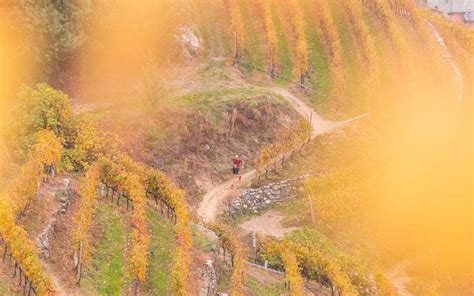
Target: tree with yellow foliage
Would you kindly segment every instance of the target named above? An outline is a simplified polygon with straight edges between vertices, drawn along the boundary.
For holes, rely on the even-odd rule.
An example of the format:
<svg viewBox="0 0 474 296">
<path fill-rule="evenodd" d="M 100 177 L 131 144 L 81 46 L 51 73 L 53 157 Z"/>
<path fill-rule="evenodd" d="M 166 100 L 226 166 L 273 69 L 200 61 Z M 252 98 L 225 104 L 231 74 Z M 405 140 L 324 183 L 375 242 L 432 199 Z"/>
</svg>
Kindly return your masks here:
<svg viewBox="0 0 474 296">
<path fill-rule="evenodd" d="M 32 147 L 33 157 L 42 163 L 43 163 L 46 174 L 50 174 L 54 176 L 57 172 L 56 164 L 60 162 L 63 150 L 63 146 L 60 141 L 55 135 L 52 131 L 46 130 L 40 130 L 36 135 L 36 143 Z"/>
</svg>

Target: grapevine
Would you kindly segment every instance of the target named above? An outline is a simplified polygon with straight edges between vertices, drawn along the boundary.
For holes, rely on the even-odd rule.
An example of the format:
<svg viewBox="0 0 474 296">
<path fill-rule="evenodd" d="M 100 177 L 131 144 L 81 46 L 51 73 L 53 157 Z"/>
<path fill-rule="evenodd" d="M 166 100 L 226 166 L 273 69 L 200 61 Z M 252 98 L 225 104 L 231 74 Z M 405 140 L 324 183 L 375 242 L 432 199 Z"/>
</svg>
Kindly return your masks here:
<svg viewBox="0 0 474 296">
<path fill-rule="evenodd" d="M 54 294 L 54 289 L 51 281 L 45 273 L 38 257 L 37 251 L 33 242 L 29 239 L 25 230 L 21 227 L 15 224 L 15 215 L 11 210 L 10 197 L 5 194 L 0 197 L 0 234 L 1 238 L 5 244 L 5 252 L 9 250 L 12 256 L 18 263 L 24 272 L 26 277 L 30 280 L 34 287 L 36 294 L 41 296 Z"/>
<path fill-rule="evenodd" d="M 153 199 L 157 204 L 159 199 L 164 204 L 173 211 L 176 223 L 176 233 L 177 246 L 174 266 L 172 272 L 172 288 L 177 295 L 188 295 L 189 262 L 190 262 L 189 252 L 192 245 L 191 233 L 189 227 L 189 215 L 188 208 L 185 201 L 185 195 L 183 191 L 174 185 L 172 181 L 165 175 L 159 171 L 134 162 L 128 156 L 122 155 L 118 157 L 118 161 L 125 170 L 131 171 L 140 177 L 140 181 L 143 185 L 147 196 Z M 109 164 L 111 168 L 115 164 Z M 109 175 L 109 179 L 113 176 Z"/>
<path fill-rule="evenodd" d="M 425 11 L 427 12 L 423 12 L 423 16 L 429 19 L 433 22 L 438 29 L 445 33 L 444 35 L 447 37 L 455 38 L 461 45 L 471 56 L 474 55 L 474 31 L 464 27 L 456 24 L 449 20 L 439 15 L 434 14 L 429 11 Z"/>
<path fill-rule="evenodd" d="M 378 88 L 379 82 L 380 71 L 376 52 L 374 42 L 364 21 L 362 12 L 359 0 L 341 0 L 342 3 L 348 17 L 351 27 L 355 34 L 363 53 L 363 56 L 367 64 L 368 79 L 367 80 L 367 87 L 369 95 L 369 107 L 374 98 L 374 90 Z"/>
<path fill-rule="evenodd" d="M 228 9 L 230 10 L 231 26 L 232 33 L 234 34 L 233 39 L 234 37 L 234 63 L 239 63 L 242 56 L 243 47 L 244 39 L 244 28 L 238 0 L 228 0 L 228 5 L 229 5 Z"/>
<path fill-rule="evenodd" d="M 305 83 L 304 82 L 304 78 L 308 72 L 309 50 L 308 42 L 306 36 L 304 19 L 299 5 L 297 0 L 291 0 L 288 2 L 289 12 L 296 35 L 296 56 L 295 71 L 298 75 L 301 84 Z"/>
<path fill-rule="evenodd" d="M 294 255 L 302 269 L 305 270 L 306 276 L 317 276 L 321 279 L 325 278 L 330 286 L 334 286 L 341 295 L 358 295 L 352 285 L 348 276 L 343 271 L 341 266 L 336 261 L 324 256 L 322 252 L 316 249 L 311 249 L 297 243 L 289 241 L 285 241 L 283 250 L 279 243 L 271 239 L 259 238 L 259 244 L 260 256 L 264 259 L 274 264 L 284 265 L 281 252 L 290 252 Z M 292 255 L 284 255 L 288 257 Z"/>
<path fill-rule="evenodd" d="M 289 285 L 290 291 L 290 295 L 295 296 L 302 295 L 304 294 L 303 281 L 299 268 L 296 256 L 294 254 L 283 242 L 279 248 L 280 253 L 285 272 L 285 277 Z"/>
<path fill-rule="evenodd" d="M 408 46 L 405 40 L 401 31 L 398 27 L 395 22 L 395 18 L 391 10 L 389 2 L 384 0 L 362 0 L 363 4 L 374 12 L 382 22 L 392 41 L 393 45 L 403 61 L 409 61 L 409 55 Z"/>
<path fill-rule="evenodd" d="M 328 1 L 326 0 L 313 0 L 314 11 L 318 25 L 322 30 L 326 42 L 328 46 L 330 61 L 330 73 L 333 84 L 332 91 L 332 96 L 338 105 L 340 101 L 344 96 L 345 92 L 345 86 L 342 66 L 342 47 L 331 12 Z"/>
<path fill-rule="evenodd" d="M 90 255 L 90 229 L 92 221 L 92 218 L 95 212 L 95 207 L 97 184 L 99 177 L 99 167 L 98 163 L 94 163 L 88 170 L 83 180 L 80 193 L 81 197 L 79 209 L 76 218 L 76 226 L 73 235 L 73 242 L 76 247 L 76 262 L 75 266 L 76 274 L 76 280 L 79 284 L 82 276 L 83 266 L 89 259 Z"/>
<path fill-rule="evenodd" d="M 131 271 L 135 281 L 134 295 L 138 295 L 138 284 L 144 282 L 148 263 L 148 250 L 149 240 L 146 225 L 145 209 L 146 203 L 145 190 L 138 176 L 133 174 L 127 174 L 125 181 L 125 186 L 127 194 L 128 194 L 133 202 L 133 211 L 131 219 L 131 223 L 133 227 L 132 239 L 131 264 Z"/>
<path fill-rule="evenodd" d="M 259 154 L 256 160 L 256 165 L 257 171 L 261 174 L 263 170 L 268 171 L 268 168 L 276 165 L 277 162 L 280 161 L 280 157 L 284 157 L 282 159 L 300 146 L 308 141 L 310 136 L 311 128 L 310 124 L 305 120 L 300 120 L 297 125 L 293 128 L 284 130 L 279 133 L 278 137 L 279 141 L 265 146 L 260 149 Z"/>
<path fill-rule="evenodd" d="M 242 247 L 239 241 L 237 236 L 226 226 L 221 224 L 213 223 L 208 223 L 207 227 L 214 232 L 217 236 L 219 240 L 224 251 L 224 256 L 227 249 L 229 251 L 231 258 L 231 262 L 233 267 L 233 271 L 231 279 L 231 284 L 230 295 L 236 296 L 243 295 L 244 287 L 244 257 Z"/>
<path fill-rule="evenodd" d="M 268 0 L 260 0 L 260 4 L 262 12 L 267 41 L 269 46 L 270 66 L 270 74 L 272 78 L 275 74 L 275 62 L 277 54 L 277 43 L 278 41 L 277 36 L 277 32 L 273 21 L 271 12 L 270 8 L 270 4 Z"/>
<path fill-rule="evenodd" d="M 59 162 L 63 148 L 57 137 L 52 132 L 44 130 L 37 133 L 36 136 L 36 142 L 33 146 L 32 150 L 25 164 L 22 165 L 18 177 L 13 180 L 8 189 L 9 196 L 14 197 L 13 210 L 14 215 L 23 215 L 26 210 L 35 198 L 41 182 L 45 176 L 45 172 L 51 173 L 55 171 L 54 166 Z"/>
</svg>

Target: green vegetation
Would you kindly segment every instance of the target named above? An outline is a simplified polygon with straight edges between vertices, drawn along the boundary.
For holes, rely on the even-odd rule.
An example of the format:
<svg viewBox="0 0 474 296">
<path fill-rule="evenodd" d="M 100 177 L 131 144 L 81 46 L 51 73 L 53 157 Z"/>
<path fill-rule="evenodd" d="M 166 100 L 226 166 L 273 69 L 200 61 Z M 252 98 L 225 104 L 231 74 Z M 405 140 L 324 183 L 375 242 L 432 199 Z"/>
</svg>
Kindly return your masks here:
<svg viewBox="0 0 474 296">
<path fill-rule="evenodd" d="M 98 204 L 94 225 L 102 229 L 99 233 L 95 234 L 95 248 L 92 252 L 91 262 L 86 268 L 81 288 L 86 295 L 123 295 L 128 289 L 131 284 L 131 276 L 129 272 L 128 243 L 131 238 L 130 218 L 129 213 L 113 204 L 107 202 Z M 176 244 L 175 239 L 174 225 L 168 220 L 162 217 L 153 210 L 147 209 L 147 219 L 150 241 L 150 251 L 148 259 L 149 264 L 146 279 L 142 289 L 143 295 L 167 295 L 171 293 L 170 284 L 171 269 L 172 269 Z"/>
<path fill-rule="evenodd" d="M 293 62 L 290 49 L 289 43 L 283 31 L 281 20 L 278 18 L 276 13 L 277 9 L 275 2 L 271 7 L 274 18 L 273 19 L 277 33 L 278 42 L 277 47 L 276 67 L 276 71 L 278 75 L 276 82 L 282 85 L 287 85 L 289 80 L 293 79 Z"/>
<path fill-rule="evenodd" d="M 242 58 L 242 62 L 255 68 L 265 70 L 265 57 L 264 52 L 265 48 L 261 46 L 266 44 L 261 37 L 265 35 L 262 29 L 261 31 L 260 19 L 259 21 L 257 12 L 255 8 L 257 4 L 256 5 L 256 1 L 243 0 L 245 1 L 240 1 L 240 9 L 244 20 L 244 28 L 246 37 L 244 43 L 244 50 Z M 247 69 L 250 71 L 252 69 Z"/>
<path fill-rule="evenodd" d="M 227 266 L 229 265 L 223 264 L 221 268 L 220 273 L 217 280 L 217 291 L 219 292 L 228 291 L 228 289 L 230 285 L 231 273 L 232 271 L 228 269 L 231 267 Z"/>
<path fill-rule="evenodd" d="M 198 227 L 196 225 L 192 224 L 191 228 L 193 236 L 193 246 L 194 246 L 199 250 L 203 252 L 211 252 L 213 249 L 213 243 L 203 232 L 199 231 Z"/>
<path fill-rule="evenodd" d="M 258 296 L 277 296 L 286 295 L 288 294 L 288 290 L 284 287 L 283 281 L 279 283 L 270 285 L 271 284 L 265 284 L 250 276 L 247 276 L 246 281 L 246 285 L 249 291 L 249 295 Z"/>
<path fill-rule="evenodd" d="M 36 84 L 36 88 L 22 87 L 18 95 L 18 102 L 10 115 L 11 125 L 6 131 L 7 139 L 16 158 L 24 159 L 34 142 L 36 133 L 43 129 L 51 131 L 59 138 L 64 147 L 62 158 L 62 168 L 70 171 L 74 170 L 81 171 L 107 151 L 111 153 L 116 147 L 115 139 L 97 127 L 97 123 L 92 116 L 87 115 L 79 116 L 74 116 L 70 100 L 66 94 L 46 84 Z"/>
<path fill-rule="evenodd" d="M 72 109 L 68 98 L 66 94 L 53 88 L 46 84 L 38 84 L 36 88 L 22 87 L 18 94 L 18 99 L 17 104 L 10 116 L 12 121 L 7 132 L 8 140 L 13 147 L 12 151 L 14 151 L 17 157 L 24 158 L 34 141 L 36 132 L 45 129 L 52 131 L 64 142 L 68 141 L 72 131 L 73 119 Z"/>
<path fill-rule="evenodd" d="M 77 51 L 84 43 L 86 36 L 84 30 L 84 24 L 91 10 L 92 6 L 91 1 L 48 1 L 44 0 L 36 1 L 17 1 L 13 8 L 16 21 L 23 25 L 17 27 L 18 33 L 24 37 L 24 51 L 29 53 L 34 61 L 40 65 L 41 73 L 41 77 L 50 77 L 55 74 L 59 77 L 59 73 L 64 70 L 66 65 Z M 20 30 L 23 26 L 24 30 Z"/>
<path fill-rule="evenodd" d="M 147 295 L 169 295 L 171 292 L 170 283 L 171 273 L 176 246 L 174 226 L 170 221 L 162 217 L 155 211 L 148 209 L 147 212 L 147 221 L 150 240 L 149 251 L 149 264 L 147 270 L 146 281 L 143 288 L 143 293 Z"/>
<path fill-rule="evenodd" d="M 127 255 L 129 251 L 126 243 L 131 240 L 131 230 L 128 215 L 120 214 L 120 209 L 113 204 L 109 203 L 97 204 L 97 212 L 94 224 L 100 228 L 100 232 L 95 234 L 95 240 L 94 244 L 95 248 L 92 252 L 91 262 L 87 267 L 85 271 L 81 286 L 83 293 L 87 295 L 122 295 L 128 289 L 131 282 L 131 278 L 128 268 L 128 259 Z"/>
</svg>

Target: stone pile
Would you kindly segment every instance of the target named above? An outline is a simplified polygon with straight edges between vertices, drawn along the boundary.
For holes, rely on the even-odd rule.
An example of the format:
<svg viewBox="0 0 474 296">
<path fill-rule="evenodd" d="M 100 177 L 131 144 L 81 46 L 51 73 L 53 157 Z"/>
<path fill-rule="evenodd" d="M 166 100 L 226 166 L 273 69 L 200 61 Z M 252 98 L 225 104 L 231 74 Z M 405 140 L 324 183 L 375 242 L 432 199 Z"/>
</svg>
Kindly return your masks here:
<svg viewBox="0 0 474 296">
<path fill-rule="evenodd" d="M 274 182 L 260 188 L 252 188 L 244 192 L 238 197 L 230 202 L 228 206 L 228 214 L 232 215 L 250 213 L 256 213 L 270 206 L 271 204 L 295 197 L 295 189 L 300 186 L 301 181 L 306 177 L 304 176 L 298 177 L 278 182 Z"/>
<path fill-rule="evenodd" d="M 206 261 L 206 265 L 202 273 L 202 279 L 204 283 L 200 293 L 201 296 L 213 296 L 217 295 L 217 278 L 215 270 L 213 264 L 213 260 L 209 259 L 207 260 Z"/>
</svg>

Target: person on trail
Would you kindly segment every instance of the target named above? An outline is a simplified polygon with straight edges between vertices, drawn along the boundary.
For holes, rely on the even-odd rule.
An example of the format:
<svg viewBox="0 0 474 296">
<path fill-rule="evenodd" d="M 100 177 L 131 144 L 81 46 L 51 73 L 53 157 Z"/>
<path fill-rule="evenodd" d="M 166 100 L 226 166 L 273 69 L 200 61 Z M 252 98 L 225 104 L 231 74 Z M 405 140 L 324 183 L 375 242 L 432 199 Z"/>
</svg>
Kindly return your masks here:
<svg viewBox="0 0 474 296">
<path fill-rule="evenodd" d="M 239 181 L 241 180 L 240 169 L 243 165 L 243 161 L 241 160 L 237 154 L 236 154 L 232 160 L 232 170 L 233 174 L 238 180 Z M 235 184 L 232 184 L 232 188 L 233 186 Z"/>
</svg>

